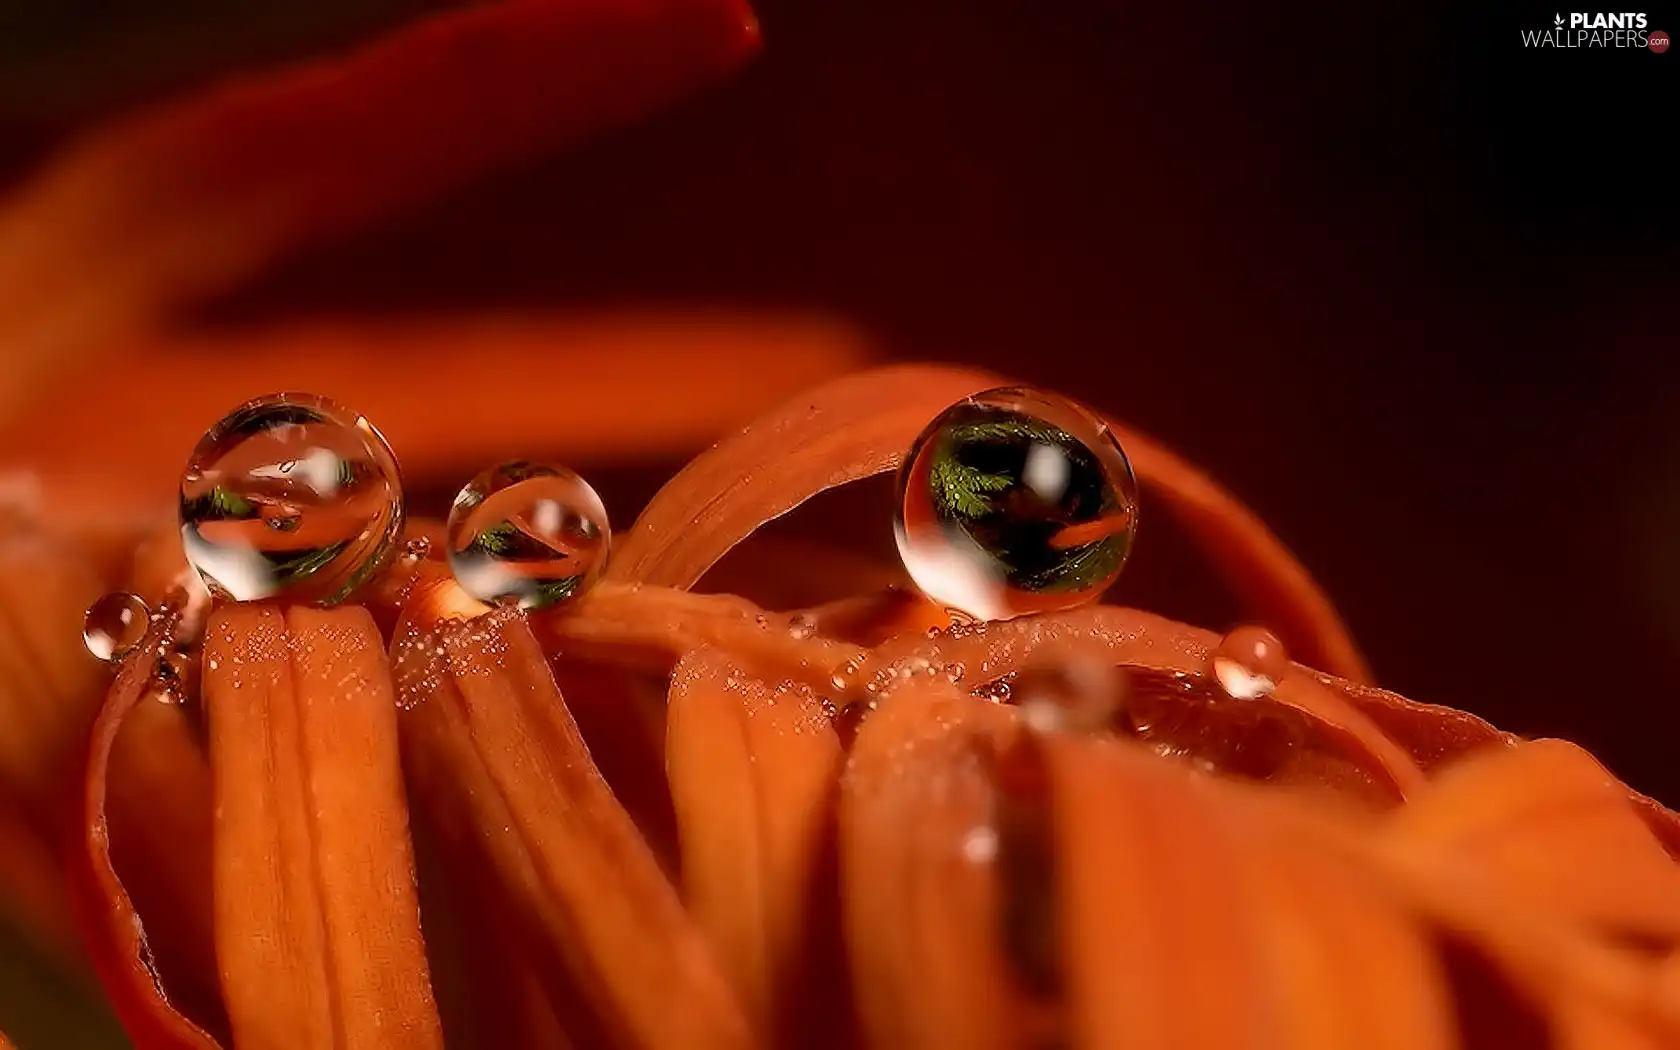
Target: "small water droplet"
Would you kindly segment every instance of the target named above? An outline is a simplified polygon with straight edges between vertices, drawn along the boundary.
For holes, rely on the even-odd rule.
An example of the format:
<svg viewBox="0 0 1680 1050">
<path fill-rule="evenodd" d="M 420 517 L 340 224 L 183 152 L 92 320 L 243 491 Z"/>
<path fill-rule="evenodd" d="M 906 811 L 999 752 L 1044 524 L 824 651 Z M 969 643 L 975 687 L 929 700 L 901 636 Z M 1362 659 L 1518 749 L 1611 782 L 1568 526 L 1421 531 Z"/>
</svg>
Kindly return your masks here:
<svg viewBox="0 0 1680 1050">
<path fill-rule="evenodd" d="M 1288 656 L 1276 635 L 1262 627 L 1244 626 L 1235 629 L 1223 637 L 1209 658 L 1209 671 L 1223 691 L 1233 699 L 1244 700 L 1264 699 L 1271 695 L 1290 667 Z"/>
<path fill-rule="evenodd" d="M 962 850 L 965 861 L 975 864 L 989 863 L 996 859 L 999 845 L 999 837 L 995 829 L 989 826 L 981 825 L 970 830 L 963 840 Z"/>
<path fill-rule="evenodd" d="M 943 673 L 952 684 L 960 683 L 966 672 L 966 666 L 958 661 L 957 663 L 949 663 L 944 666 Z"/>
<path fill-rule="evenodd" d="M 796 613 L 790 618 L 788 630 L 791 637 L 797 640 L 807 640 L 816 634 L 816 624 L 809 615 L 802 613 Z"/>
<path fill-rule="evenodd" d="M 431 540 L 426 537 L 417 537 L 406 541 L 403 557 L 411 561 L 420 561 L 429 557 L 431 550 Z"/>
<path fill-rule="evenodd" d="M 212 592 L 227 599 L 252 600 L 284 595 L 290 600 L 330 605 L 343 600 L 378 569 L 392 550 L 403 521 L 402 495 L 396 462 L 385 440 L 364 418 L 323 397 L 309 394 L 279 394 L 247 402 L 213 425 L 195 447 L 183 473 L 180 491 L 180 524 L 186 556 Z"/>
<path fill-rule="evenodd" d="M 88 652 L 99 660 L 111 662 L 119 659 L 144 639 L 151 616 L 146 602 L 135 594 L 124 592 L 112 592 L 104 595 L 91 604 L 85 613 L 83 639 Z"/>
<path fill-rule="evenodd" d="M 1137 524 L 1137 486 L 1130 462 L 1107 426 L 1091 410 L 1058 395 L 1024 388 L 1004 388 L 975 394 L 938 415 L 912 444 L 899 475 L 896 535 L 901 558 L 915 583 L 930 598 L 969 616 L 990 620 L 1071 608 L 1093 601 L 1116 580 L 1129 553 Z"/>
<path fill-rule="evenodd" d="M 972 696 L 989 702 L 1001 704 L 1010 702 L 1013 694 L 1013 684 L 1019 672 L 1011 671 L 997 678 L 977 684 L 971 691 Z"/>
<path fill-rule="evenodd" d="M 1104 661 L 1089 659 L 1071 659 L 1036 664 L 1022 669 L 1015 677 L 1011 685 L 1012 698 L 1027 725 L 1037 731 L 1094 732 L 1111 726 L 1116 713 L 1124 707 L 1128 690 L 1126 676 L 1120 669 Z"/>
<path fill-rule="evenodd" d="M 146 692 L 149 698 L 162 703 L 179 704 L 184 702 L 192 688 L 190 683 L 196 671 L 191 658 L 185 654 L 172 651 L 159 651 Z"/>
<path fill-rule="evenodd" d="M 448 560 L 455 579 L 469 594 L 485 602 L 538 610 L 577 597 L 589 588 L 604 570 L 611 541 L 607 513 L 597 494 L 580 476 L 567 468 L 524 461 L 509 461 L 481 473 L 458 492 L 448 517 Z"/>
</svg>

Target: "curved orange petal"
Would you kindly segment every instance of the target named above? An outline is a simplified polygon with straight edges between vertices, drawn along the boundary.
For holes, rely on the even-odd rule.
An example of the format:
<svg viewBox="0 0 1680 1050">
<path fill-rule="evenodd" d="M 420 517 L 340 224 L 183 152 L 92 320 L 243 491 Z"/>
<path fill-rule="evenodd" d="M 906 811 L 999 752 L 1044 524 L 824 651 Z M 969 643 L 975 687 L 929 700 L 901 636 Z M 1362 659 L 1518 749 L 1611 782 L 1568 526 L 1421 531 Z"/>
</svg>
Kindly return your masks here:
<svg viewBox="0 0 1680 1050">
<path fill-rule="evenodd" d="M 0 327 L 12 367 L 0 379 L 0 418 L 9 418 L 39 381 L 90 351 L 110 350 L 184 303 L 230 286 L 301 241 L 373 220 L 545 144 L 561 143 L 643 114 L 736 66 L 757 47 L 757 25 L 743 0 L 505 0 L 430 17 L 348 55 L 241 81 L 96 133 L 49 164 L 0 211 Z"/>
<path fill-rule="evenodd" d="M 896 468 L 915 436 L 946 406 L 976 391 L 1005 384 L 990 374 L 944 366 L 903 365 L 846 376 L 793 399 L 693 460 L 653 498 L 617 551 L 607 574 L 615 579 L 690 588 L 713 563 L 760 526 L 826 489 Z M 1368 670 L 1330 602 L 1299 563 L 1256 517 L 1214 482 L 1153 440 L 1112 421 L 1143 483 L 1150 487 L 1261 618 L 1276 628 L 1299 659 L 1349 679 L 1366 680 Z"/>
<path fill-rule="evenodd" d="M 93 727 L 81 805 L 81 823 L 66 866 L 77 914 L 94 966 L 129 1037 L 139 1050 L 219 1050 L 218 1042 L 177 1010 L 153 965 L 145 925 L 114 866 L 107 816 L 107 794 L 113 747 L 124 721 L 138 704 L 156 702 L 148 698 L 155 661 L 155 646 L 169 625 L 155 624 L 141 655 L 124 663 Z M 160 800 L 156 804 L 167 807 L 171 800 Z"/>
</svg>

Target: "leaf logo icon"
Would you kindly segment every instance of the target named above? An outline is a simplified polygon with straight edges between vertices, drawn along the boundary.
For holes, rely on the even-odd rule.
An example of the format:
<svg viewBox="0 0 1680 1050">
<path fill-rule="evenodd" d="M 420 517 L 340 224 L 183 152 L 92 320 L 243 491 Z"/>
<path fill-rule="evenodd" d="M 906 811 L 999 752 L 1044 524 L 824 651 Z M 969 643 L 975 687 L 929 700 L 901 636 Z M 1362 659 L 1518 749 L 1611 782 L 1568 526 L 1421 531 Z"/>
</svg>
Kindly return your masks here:
<svg viewBox="0 0 1680 1050">
<path fill-rule="evenodd" d="M 1556 27 L 1560 28 L 1564 25 L 1564 20 L 1560 14 L 1556 14 L 1554 19 Z"/>
</svg>

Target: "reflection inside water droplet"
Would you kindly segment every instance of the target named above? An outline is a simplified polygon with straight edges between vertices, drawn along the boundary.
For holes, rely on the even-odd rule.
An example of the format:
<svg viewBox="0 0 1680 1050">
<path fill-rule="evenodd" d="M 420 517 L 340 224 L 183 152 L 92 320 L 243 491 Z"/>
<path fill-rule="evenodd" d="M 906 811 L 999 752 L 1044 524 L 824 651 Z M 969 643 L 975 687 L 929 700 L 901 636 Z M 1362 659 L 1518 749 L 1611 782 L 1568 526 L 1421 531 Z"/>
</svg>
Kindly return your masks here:
<svg viewBox="0 0 1680 1050">
<path fill-rule="evenodd" d="M 604 505 L 586 481 L 567 468 L 514 460 L 481 473 L 458 492 L 448 519 L 448 557 L 452 572 L 463 589 L 482 602 L 536 609 L 554 605 L 582 594 L 604 570 L 610 545 L 610 529 Z"/>
<path fill-rule="evenodd" d="M 974 617 L 991 620 L 1074 607 L 1096 599 L 1117 577 L 1131 548 L 1137 520 L 1137 488 L 1130 462 L 1107 426 L 1091 410 L 1055 394 L 1023 388 L 1006 388 L 979 393 L 942 412 L 913 443 L 899 476 L 896 533 L 901 558 L 916 585 L 933 600 Z"/>
<path fill-rule="evenodd" d="M 402 495 L 396 462 L 384 440 L 365 419 L 326 398 L 308 394 L 279 394 L 246 403 L 210 428 L 194 450 L 184 471 L 180 494 L 181 531 L 187 558 L 214 594 L 239 601 L 281 597 L 294 601 L 330 605 L 343 600 L 378 569 L 393 547 L 403 522 Z"/>
<path fill-rule="evenodd" d="M 144 639 L 150 619 L 149 607 L 139 596 L 125 592 L 115 592 L 103 595 L 88 607 L 84 617 L 83 641 L 89 653 L 99 660 L 108 662 L 118 660 Z"/>
</svg>

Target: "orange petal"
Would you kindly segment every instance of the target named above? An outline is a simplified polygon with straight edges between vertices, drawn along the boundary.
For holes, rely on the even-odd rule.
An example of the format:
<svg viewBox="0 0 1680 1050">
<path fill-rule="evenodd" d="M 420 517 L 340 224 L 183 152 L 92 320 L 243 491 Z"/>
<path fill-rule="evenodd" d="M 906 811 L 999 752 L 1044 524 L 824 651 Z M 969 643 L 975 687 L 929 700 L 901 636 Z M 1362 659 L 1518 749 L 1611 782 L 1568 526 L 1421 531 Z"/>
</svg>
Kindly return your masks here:
<svg viewBox="0 0 1680 1050">
<path fill-rule="evenodd" d="M 738 545 L 709 569 L 693 589 L 707 592 L 734 594 L 744 597 L 767 609 L 786 610 L 849 599 L 861 593 L 909 585 L 908 577 L 896 559 L 889 562 L 842 546 L 784 536 L 758 535 L 752 543 Z"/>
<path fill-rule="evenodd" d="M 536 957 L 522 948 L 523 931 L 516 910 L 503 900 L 493 873 L 475 865 L 458 851 L 446 851 L 443 839 L 433 834 L 426 809 L 415 810 L 416 844 L 423 923 L 446 1043 L 450 1050 L 510 1050 L 534 1046 L 562 1050 L 587 1046 L 565 1027 L 552 1006 Z"/>
<path fill-rule="evenodd" d="M 1219 636 L 1142 611 L 1113 606 L 1090 606 L 1051 616 L 1023 618 L 930 637 L 918 634 L 891 639 L 872 654 L 871 662 L 879 668 L 895 661 L 959 668 L 965 681 L 977 686 L 1025 667 L 1040 651 L 1073 648 L 1094 658 L 1159 670 L 1202 675 Z M 1403 798 L 1422 783 L 1422 775 L 1408 753 L 1379 729 L 1364 712 L 1302 669 L 1279 681 L 1272 700 L 1305 713 L 1340 743 L 1340 750 L 1365 765 L 1395 797 Z"/>
<path fill-rule="evenodd" d="M 557 684 L 599 771 L 667 872 L 673 874 L 680 869 L 677 823 L 665 760 L 666 707 L 664 699 L 667 684 L 663 676 L 650 678 L 607 665 L 560 657 L 549 662 Z"/>
<path fill-rule="evenodd" d="M 46 508 L 56 522 L 108 520 L 113 504 L 164 505 L 174 499 L 185 459 L 207 428 L 235 406 L 255 396 L 288 389 L 323 393 L 368 416 L 392 444 L 408 478 L 455 486 L 494 462 L 515 456 L 552 456 L 568 462 L 615 461 L 685 454 L 794 391 L 854 366 L 870 354 L 864 339 L 842 324 L 821 318 L 700 311 L 571 316 L 514 314 L 426 320 L 315 322 L 244 333 L 185 335 L 140 348 L 127 360 L 77 375 L 73 382 L 36 400 L 7 430 L 0 465 L 41 472 Z M 449 392 L 440 410 L 439 389 Z"/>
<path fill-rule="evenodd" d="M 70 904 L 56 858 L 40 835 L 37 828 L 15 809 L 10 800 L 0 794 L 0 913 L 7 921 L 14 922 L 37 942 L 61 959 L 74 958 L 79 948 L 70 909 Z"/>
<path fill-rule="evenodd" d="M 895 366 L 844 377 L 793 399 L 695 459 L 655 496 L 616 553 L 608 574 L 615 579 L 689 588 L 723 555 L 760 526 L 828 488 L 897 468 L 907 447 L 928 421 L 951 403 L 1003 381 L 984 373 L 940 366 Z M 1147 437 L 1111 421 L 1145 485 L 1151 487 L 1256 613 L 1277 630 L 1299 659 L 1357 681 L 1369 677 L 1364 663 L 1329 601 L 1294 558 L 1251 512 L 1199 471 Z"/>
<path fill-rule="evenodd" d="M 181 1014 L 171 1001 L 153 957 L 145 925 L 113 863 L 112 842 L 106 811 L 113 750 L 123 723 L 139 704 L 150 704 L 156 646 L 170 624 L 155 623 L 141 652 L 124 663 L 93 727 L 82 796 L 80 826 L 67 865 L 70 886 L 84 938 L 101 981 L 132 1042 L 141 1050 L 217 1050 L 219 1044 L 205 1030 Z M 183 799 L 168 792 L 152 803 L 167 811 L 175 812 Z"/>
<path fill-rule="evenodd" d="M 1632 1020 L 1622 1014 L 1587 1000 L 1562 1003 L 1552 1023 L 1552 1034 L 1557 1050 L 1663 1050 L 1674 1047 L 1675 1042 L 1663 1038 L 1649 1027 Z"/>
<path fill-rule="evenodd" d="M 1585 751 L 1563 741 L 1539 741 L 1477 756 L 1448 769 L 1409 805 L 1395 813 L 1392 830 L 1407 850 L 1477 867 L 1509 889 L 1551 910 L 1630 933 L 1680 942 L 1680 870 L 1639 818 L 1625 788 Z"/>
<path fill-rule="evenodd" d="M 98 579 L 78 553 L 47 539 L 33 529 L 14 531 L 0 527 L 0 786 L 12 793 L 39 829 L 47 826 L 63 793 L 73 782 L 79 751 L 100 699 L 107 671 L 81 645 L 82 612 L 102 592 Z"/>
<path fill-rule="evenodd" d="M 214 807 L 209 766 L 199 732 L 183 705 L 144 698 L 128 711 L 109 746 L 105 808 L 111 861 L 137 914 L 149 922 L 147 941 L 153 971 L 178 1010 L 218 1037 L 228 1029 L 220 998 L 213 928 L 211 838 Z"/>
<path fill-rule="evenodd" d="M 788 677 L 814 685 L 826 686 L 831 668 L 862 656 L 859 646 L 793 629 L 790 616 L 761 614 L 751 603 L 729 596 L 699 595 L 668 588 L 600 582 L 581 599 L 532 616 L 531 628 L 550 648 L 664 672 L 691 650 L 712 645 L 750 663 L 768 677 Z"/>
<path fill-rule="evenodd" d="M 871 1046 L 984 1049 L 1021 1046 L 1027 1034 L 1027 1009 L 1001 945 L 1003 898 L 995 863 L 995 793 L 987 771 L 993 733 L 1008 727 L 1007 710 L 923 686 L 905 689 L 867 716 L 853 744 L 843 782 L 840 815 L 841 879 L 846 938 L 860 1021 Z"/>
<path fill-rule="evenodd" d="M 215 790 L 215 901 L 217 948 L 230 1021 L 239 1047 L 442 1047 L 421 933 L 397 742 L 395 695 L 381 639 L 366 611 L 234 605 L 217 611 L 206 629 L 203 677 Z"/>
<path fill-rule="evenodd" d="M 1045 743 L 1054 809 L 1057 921 L 1066 975 L 1071 1042 L 1090 1048 L 1126 1047 L 1141 1050 L 1181 1046 L 1236 1046 L 1250 1040 L 1262 1045 L 1274 1038 L 1255 911 L 1265 905 L 1254 885 L 1253 860 L 1243 855 L 1230 817 L 1188 787 L 1188 773 L 1113 745 L 1050 736 Z"/>
<path fill-rule="evenodd" d="M 471 6 L 431 17 L 347 56 L 249 79 L 102 131 L 62 155 L 16 194 L 0 217 L 0 324 L 12 366 L 0 382 L 0 418 L 8 418 L 42 378 L 102 344 L 116 345 L 183 303 L 229 287 L 284 251 L 306 240 L 367 222 L 425 199 L 485 169 L 642 115 L 735 67 L 757 47 L 756 25 L 742 0 L 524 0 Z"/>
<path fill-rule="evenodd" d="M 482 856 L 527 932 L 526 949 L 544 952 L 544 972 L 570 987 L 549 986 L 557 1005 L 584 1000 L 600 1030 L 630 1046 L 661 1049 L 743 1047 L 752 1044 L 746 1024 L 700 933 L 689 919 L 651 852 L 596 770 L 533 636 L 523 620 L 496 615 L 448 625 L 437 598 L 449 585 L 441 581 L 418 588 L 397 634 L 396 659 L 405 694 L 405 757 L 418 797 L 444 833 L 454 829 L 451 849 Z"/>
<path fill-rule="evenodd" d="M 819 698 L 808 689 L 786 686 L 773 690 L 713 651 L 702 651 L 683 660 L 672 680 L 667 728 L 668 762 L 681 835 L 684 897 L 691 914 L 718 951 L 719 959 L 764 1038 L 780 1033 L 780 1041 L 806 1045 L 835 1024 L 830 1010 L 833 976 L 821 972 L 823 930 L 814 928 L 820 892 L 834 890 L 820 879 L 832 854 L 833 803 L 842 750 Z"/>
<path fill-rule="evenodd" d="M 799 611 L 792 619 L 825 636 L 868 646 L 881 644 L 898 635 L 925 635 L 927 631 L 948 628 L 952 622 L 949 612 L 915 591 L 907 588 L 892 587 L 831 602 Z"/>
</svg>

